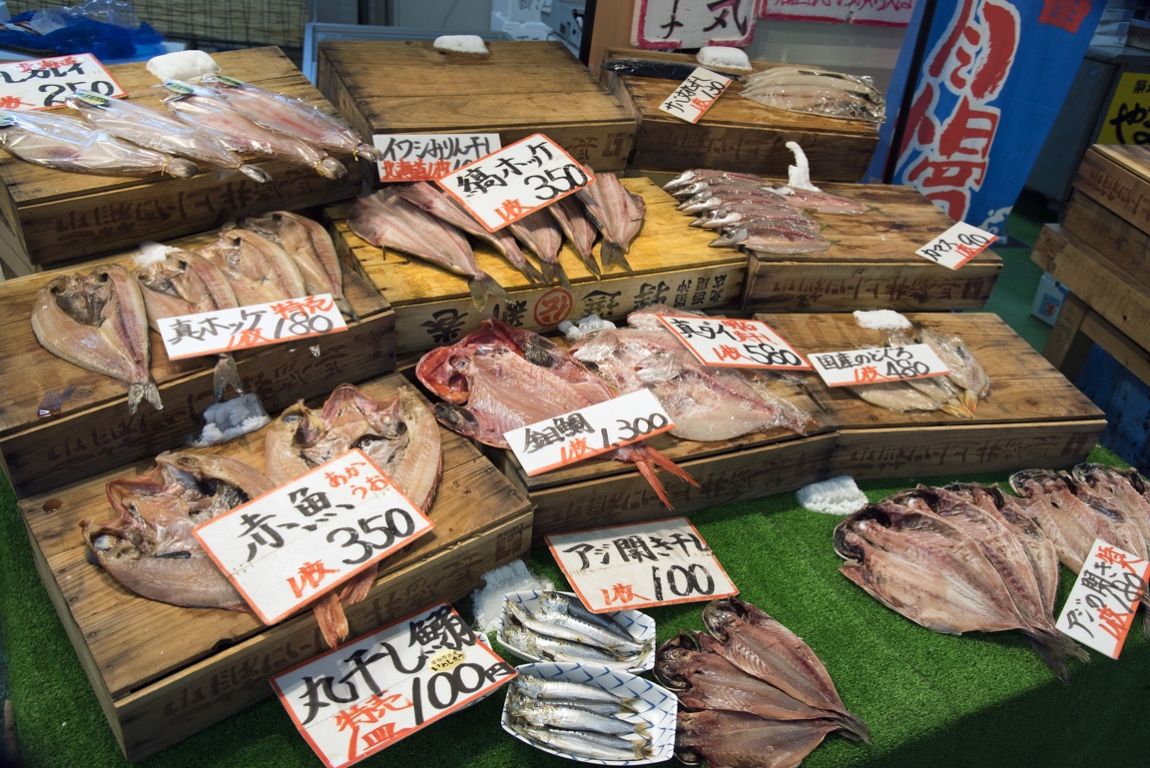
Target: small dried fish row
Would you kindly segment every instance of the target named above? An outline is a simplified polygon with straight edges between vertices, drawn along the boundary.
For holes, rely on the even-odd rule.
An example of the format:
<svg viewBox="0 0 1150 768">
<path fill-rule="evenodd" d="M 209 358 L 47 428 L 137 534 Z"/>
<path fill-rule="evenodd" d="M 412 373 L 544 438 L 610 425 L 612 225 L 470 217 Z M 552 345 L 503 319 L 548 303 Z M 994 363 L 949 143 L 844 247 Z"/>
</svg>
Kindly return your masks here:
<svg viewBox="0 0 1150 768">
<path fill-rule="evenodd" d="M 549 727 L 577 731 L 589 731 L 602 734 L 625 735 L 636 734 L 645 739 L 649 738 L 649 724 L 620 707 L 616 712 L 608 715 L 582 708 L 573 702 L 535 700 L 517 693 L 508 700 L 510 714 L 514 717 L 540 727 Z"/>
<path fill-rule="evenodd" d="M 600 704 L 636 713 L 639 709 L 639 699 L 632 696 L 622 697 L 612 690 L 584 683 L 538 677 L 528 674 L 521 674 L 512 681 L 510 688 L 512 692 L 518 692 L 531 699 L 551 701 L 566 701 L 588 709 L 594 704 Z"/>
<path fill-rule="evenodd" d="M 650 648 L 636 641 L 623 631 L 612 631 L 583 620 L 577 616 L 542 605 L 534 612 L 508 598 L 504 607 L 503 636 L 510 645 L 520 647 L 538 657 L 553 660 L 578 660 L 604 662 L 618 662 L 635 661 L 642 657 Z"/>
<path fill-rule="evenodd" d="M 610 760 L 617 761 L 646 759 L 652 755 L 653 750 L 649 742 L 642 740 L 632 741 L 620 736 L 557 728 L 531 726 L 527 720 L 512 718 L 509 723 L 513 730 L 531 742 L 561 752 L 589 760 Z"/>
</svg>

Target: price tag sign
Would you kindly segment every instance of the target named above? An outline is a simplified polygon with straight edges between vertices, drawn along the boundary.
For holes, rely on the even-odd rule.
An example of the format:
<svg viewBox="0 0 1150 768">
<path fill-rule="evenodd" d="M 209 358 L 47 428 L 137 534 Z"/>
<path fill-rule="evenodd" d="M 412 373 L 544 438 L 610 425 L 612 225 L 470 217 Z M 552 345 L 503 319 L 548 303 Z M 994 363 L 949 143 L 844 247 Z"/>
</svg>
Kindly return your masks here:
<svg viewBox="0 0 1150 768">
<path fill-rule="evenodd" d="M 300 733 L 328 768 L 340 768 L 356 763 L 482 698 L 518 675 L 515 669 L 494 653 L 449 605 L 439 604 L 353 641 L 272 678 L 272 687 Z"/>
<path fill-rule="evenodd" d="M 215 563 L 265 624 L 274 624 L 395 551 L 430 531 L 434 524 L 402 494 L 361 450 L 355 449 L 328 462 L 258 498 L 196 526 L 192 532 Z"/>
<path fill-rule="evenodd" d="M 553 556 L 584 605 L 592 612 L 601 613 L 689 602 L 707 601 L 738 594 L 738 590 L 698 531 L 687 518 L 682 516 L 646 522 L 627 524 L 561 534 L 549 534 L 545 538 Z"/>
<path fill-rule="evenodd" d="M 935 352 L 927 344 L 913 344 L 904 346 L 880 347 L 847 351 L 810 354 L 808 358 L 815 370 L 829 387 L 866 385 L 940 376 L 948 374 L 949 370 Z"/>
<path fill-rule="evenodd" d="M 382 154 L 377 166 L 381 182 L 407 182 L 436 180 L 472 162 L 488 155 L 501 147 L 501 139 L 498 133 L 460 134 L 377 134 L 373 136 L 373 144 Z"/>
<path fill-rule="evenodd" d="M 916 255 L 953 270 L 957 270 L 986 249 L 997 240 L 995 235 L 963 222 L 958 222 L 925 246 L 915 251 Z"/>
<path fill-rule="evenodd" d="M 0 109 L 19 110 L 36 110 L 66 107 L 66 100 L 79 90 L 85 90 L 109 97 L 123 98 L 127 94 L 105 67 L 90 52 L 42 59 L 0 64 Z"/>
<path fill-rule="evenodd" d="M 659 321 L 681 341 L 702 364 L 707 366 L 780 370 L 811 370 L 811 365 L 768 325 L 760 321 L 690 315 L 658 314 Z"/>
<path fill-rule="evenodd" d="M 556 143 L 541 133 L 535 133 L 435 181 L 444 189 L 460 201 L 489 232 L 494 232 L 575 192 L 593 181 L 595 177 Z"/>
<path fill-rule="evenodd" d="M 259 347 L 332 333 L 346 331 L 347 327 L 330 293 L 281 301 L 158 319 L 157 324 L 169 359 L 175 360 Z"/>
<path fill-rule="evenodd" d="M 1059 630 L 1073 639 L 1114 659 L 1118 658 L 1134 619 L 1135 613 L 1146 590 L 1150 561 L 1108 544 L 1101 539 L 1096 539 L 1068 597 L 1056 625 Z"/>
<path fill-rule="evenodd" d="M 732 81 L 724 76 L 698 66 L 687 79 L 675 89 L 659 107 L 660 110 L 692 124 L 697 123 L 702 116 L 714 103 Z"/>
<path fill-rule="evenodd" d="M 673 428 L 674 423 L 650 390 L 644 389 L 506 432 L 503 436 L 528 476 L 533 476 L 590 458 L 645 439 Z"/>
</svg>

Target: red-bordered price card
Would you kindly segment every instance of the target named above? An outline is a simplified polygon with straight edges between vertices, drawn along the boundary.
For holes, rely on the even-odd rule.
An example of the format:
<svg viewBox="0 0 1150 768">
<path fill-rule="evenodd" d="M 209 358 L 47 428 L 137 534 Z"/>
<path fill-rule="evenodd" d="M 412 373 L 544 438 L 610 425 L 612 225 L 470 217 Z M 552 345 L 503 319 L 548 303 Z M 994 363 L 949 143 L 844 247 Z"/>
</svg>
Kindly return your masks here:
<svg viewBox="0 0 1150 768">
<path fill-rule="evenodd" d="M 739 594 L 737 589 L 699 532 L 687 518 L 681 516 L 640 523 L 627 524 L 545 536 L 548 547 L 574 590 L 588 610 L 599 613 L 680 603 L 705 601 Z"/>
<path fill-rule="evenodd" d="M 272 685 L 299 732 L 328 768 L 343 768 L 366 758 L 483 697 L 517 676 L 516 670 L 495 654 L 448 604 L 438 604 L 353 641 L 272 678 Z"/>
<path fill-rule="evenodd" d="M 1118 658 L 1133 622 L 1136 611 L 1145 594 L 1150 566 L 1150 561 L 1096 538 L 1056 623 L 1059 630 L 1077 641 L 1114 659 Z"/>
<path fill-rule="evenodd" d="M 175 360 L 252 348 L 303 339 L 348 330 L 331 294 L 320 294 L 275 302 L 158 319 L 157 324 L 169 359 Z"/>
<path fill-rule="evenodd" d="M 89 52 L 25 61 L 0 63 L 0 109 L 19 110 L 37 110 L 66 107 L 66 100 L 80 90 L 86 90 L 108 97 L 123 98 L 127 94 L 107 69 Z"/>
<path fill-rule="evenodd" d="M 731 79 L 699 66 L 671 94 L 659 107 L 659 110 L 690 123 L 697 123 L 721 95 L 732 81 Z"/>
<path fill-rule="evenodd" d="M 950 372 L 938 355 L 927 344 L 912 344 L 903 346 L 894 346 L 808 354 L 808 358 L 814 369 L 828 386 L 855 386 L 943 376 Z"/>
<path fill-rule="evenodd" d="M 502 146 L 499 133 L 455 134 L 428 134 L 391 133 L 373 135 L 373 145 L 382 154 L 376 165 L 382 183 L 408 182 L 439 179 L 468 164 L 488 155 Z"/>
<path fill-rule="evenodd" d="M 543 134 L 535 133 L 435 181 L 462 204 L 488 231 L 494 232 L 577 191 L 594 181 L 591 171 L 580 164 L 560 146 Z"/>
<path fill-rule="evenodd" d="M 658 314 L 659 321 L 680 340 L 703 365 L 714 367 L 731 367 L 776 370 L 811 370 L 812 366 L 784 339 L 772 328 L 762 321 L 691 315 Z"/>
<path fill-rule="evenodd" d="M 673 429 L 674 423 L 650 390 L 643 389 L 509 431 L 503 435 L 528 476 L 533 476 L 587 459 Z"/>
<path fill-rule="evenodd" d="M 964 222 L 958 222 L 932 241 L 915 251 L 916 255 L 952 270 L 957 270 L 992 245 L 996 240 L 996 236 Z"/>
<path fill-rule="evenodd" d="M 276 623 L 431 530 L 434 523 L 411 503 L 361 450 L 353 449 L 256 499 L 196 526 L 192 531 L 205 550 L 264 624 Z"/>
</svg>

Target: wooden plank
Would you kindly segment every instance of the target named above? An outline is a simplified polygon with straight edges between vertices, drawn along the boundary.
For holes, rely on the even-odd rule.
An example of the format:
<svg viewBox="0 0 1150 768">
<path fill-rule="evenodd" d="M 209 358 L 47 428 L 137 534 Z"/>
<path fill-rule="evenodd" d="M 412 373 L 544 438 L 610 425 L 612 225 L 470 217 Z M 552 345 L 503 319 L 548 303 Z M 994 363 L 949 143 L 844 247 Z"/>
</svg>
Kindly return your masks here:
<svg viewBox="0 0 1150 768">
<path fill-rule="evenodd" d="M 1132 275 L 1145 274 L 1150 268 L 1150 234 L 1128 224 L 1118 216 L 1091 198 L 1075 190 L 1065 211 L 1061 225 L 1064 231 L 1107 256 L 1115 265 Z"/>
<path fill-rule="evenodd" d="M 40 346 L 31 330 L 30 316 L 38 290 L 61 273 L 45 272 L 0 283 L 0 301 L 11 309 L 0 320 L 0 461 L 20 497 L 104 471 L 184 442 L 201 431 L 203 410 L 214 401 L 212 381 L 215 357 L 170 361 L 158 334 L 151 332 L 152 373 L 166 407 L 160 412 L 143 403 L 135 415 L 128 415 L 125 384 L 93 373 L 58 358 Z M 257 393 L 268 410 L 279 410 L 299 398 L 325 393 L 342 381 L 358 381 L 394 370 L 394 314 L 353 261 L 344 259 L 344 291 L 360 319 L 349 324 L 348 331 L 325 337 L 235 353 L 237 368 L 249 391 Z M 130 268 L 132 254 L 121 254 L 76 269 L 84 271 L 98 264 L 120 263 Z M 173 242 L 181 247 L 193 247 L 215 239 L 213 234 Z"/>
<path fill-rule="evenodd" d="M 150 460 L 19 503 L 34 544 L 51 576 L 45 583 L 66 625 L 73 621 L 78 632 L 71 636 L 99 697 L 113 703 L 125 750 L 131 759 L 139 759 L 271 692 L 264 683 L 269 675 L 319 650 L 318 630 L 309 610 L 269 629 L 248 613 L 174 607 L 129 594 L 88 561 L 76 525 L 83 518 L 101 519 L 111 516 L 103 489 L 111 478 L 129 476 L 150 466 Z M 386 562 L 367 600 L 347 609 L 353 633 L 360 633 L 435 598 L 456 599 L 476 584 L 481 572 L 524 553 L 530 540 L 530 505 L 468 442 L 455 434 L 443 430 L 444 468 L 437 499 L 429 513 L 436 530 Z M 264 430 L 212 450 L 262 466 Z M 363 385 L 364 391 L 377 398 L 388 397 L 406 380 L 394 375 Z M 158 628 L 180 626 L 181 632 L 161 632 Z"/>
<path fill-rule="evenodd" d="M 1088 312 L 1080 327 L 1082 335 L 1098 344 L 1124 368 L 1146 384 L 1150 384 L 1150 351 L 1135 344 L 1132 340 L 1095 312 Z"/>
<path fill-rule="evenodd" d="M 1074 187 L 1143 232 L 1150 233 L 1150 151 L 1143 147 L 1119 145 L 1094 145 L 1085 154 L 1074 182 Z"/>
<path fill-rule="evenodd" d="M 1087 356 L 1092 345 L 1089 338 L 1083 335 L 1081 331 L 1083 322 L 1090 312 L 1089 307 L 1073 293 L 1068 293 L 1065 297 L 1056 322 L 1043 349 L 1043 356 L 1072 381 L 1076 380 L 1084 365 Z"/>
</svg>

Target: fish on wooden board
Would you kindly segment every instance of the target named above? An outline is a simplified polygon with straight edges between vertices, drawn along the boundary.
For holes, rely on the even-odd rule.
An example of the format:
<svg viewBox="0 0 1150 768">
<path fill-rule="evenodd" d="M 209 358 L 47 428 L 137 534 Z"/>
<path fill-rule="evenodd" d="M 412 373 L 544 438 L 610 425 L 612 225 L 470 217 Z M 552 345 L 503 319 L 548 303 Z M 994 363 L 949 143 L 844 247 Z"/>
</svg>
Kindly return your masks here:
<svg viewBox="0 0 1150 768">
<path fill-rule="evenodd" d="M 588 215 L 603 235 L 600 258 L 604 272 L 617 265 L 628 273 L 633 271 L 625 257 L 632 243 L 642 229 L 645 215 L 645 202 L 642 197 L 627 190 L 614 173 L 602 173 L 597 175 L 595 181 L 579 190 L 576 194 L 584 205 Z"/>
<path fill-rule="evenodd" d="M 199 249 L 199 253 L 218 268 L 227 278 L 239 302 L 242 306 L 280 301 L 306 295 L 305 283 L 297 265 L 283 248 L 254 231 L 232 226 L 221 230 L 216 241 Z"/>
<path fill-rule="evenodd" d="M 798 210 L 805 211 L 813 211 L 826 214 L 837 214 L 854 215 L 866 212 L 867 206 L 860 202 L 846 197 L 825 192 L 795 187 L 785 186 L 775 190 L 782 198 L 786 204 Z"/>
<path fill-rule="evenodd" d="M 559 255 L 563 242 L 564 234 L 553 217 L 545 211 L 536 211 L 510 224 L 507 228 L 509 232 L 540 259 L 544 282 L 549 285 L 556 282 L 570 290 L 570 281 L 559 261 Z"/>
<path fill-rule="evenodd" d="M 741 180 L 753 183 L 765 183 L 763 179 L 757 175 L 713 169 L 707 169 L 697 168 L 684 171 L 670 181 L 663 185 L 663 189 L 679 198 L 681 190 L 696 182 L 713 178 L 732 180 Z"/>
<path fill-rule="evenodd" d="M 748 77 L 744 87 L 739 92 L 741 96 L 771 107 L 800 113 L 881 123 L 885 120 L 885 98 L 867 78 L 809 67 L 778 66 L 761 70 Z"/>
<path fill-rule="evenodd" d="M 158 389 L 150 374 L 150 341 L 146 306 L 138 283 L 124 267 L 109 265 L 83 274 L 70 274 L 55 278 L 38 291 L 31 315 L 31 326 L 37 341 L 52 354 L 85 369 L 114 378 L 128 385 L 128 404 L 131 414 L 135 412 L 141 400 L 146 400 L 159 411 L 163 407 Z"/>
<path fill-rule="evenodd" d="M 577 196 L 567 196 L 549 206 L 546 210 L 554 219 L 588 271 L 598 279 L 601 278 L 602 271 L 592 252 L 598 234 L 594 223 L 587 215 Z"/>
<path fill-rule="evenodd" d="M 330 293 L 340 310 L 349 317 L 357 316 L 344 295 L 342 268 L 331 236 L 321 224 L 307 217 L 288 211 L 275 211 L 256 217 L 248 217 L 240 222 L 240 228 L 248 229 L 277 244 L 296 265 L 303 280 L 305 291 L 311 295 Z"/>
</svg>

